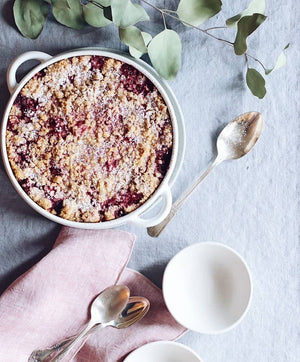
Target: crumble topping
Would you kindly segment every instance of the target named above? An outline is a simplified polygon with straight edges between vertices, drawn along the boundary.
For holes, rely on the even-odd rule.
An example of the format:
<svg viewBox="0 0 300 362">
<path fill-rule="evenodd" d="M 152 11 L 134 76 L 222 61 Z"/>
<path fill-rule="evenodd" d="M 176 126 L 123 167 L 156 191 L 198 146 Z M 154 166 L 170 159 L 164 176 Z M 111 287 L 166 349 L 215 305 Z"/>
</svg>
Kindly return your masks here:
<svg viewBox="0 0 300 362">
<path fill-rule="evenodd" d="M 21 186 L 31 199 L 46 210 L 65 219 L 82 222 L 99 222 L 118 218 L 136 209 L 150 197 L 159 185 L 168 168 L 172 151 L 172 126 L 167 107 L 162 97 L 150 80 L 132 66 L 114 59 L 97 56 L 80 56 L 59 61 L 40 71 L 22 88 L 11 109 L 7 126 L 6 141 L 8 156 L 14 174 Z"/>
</svg>

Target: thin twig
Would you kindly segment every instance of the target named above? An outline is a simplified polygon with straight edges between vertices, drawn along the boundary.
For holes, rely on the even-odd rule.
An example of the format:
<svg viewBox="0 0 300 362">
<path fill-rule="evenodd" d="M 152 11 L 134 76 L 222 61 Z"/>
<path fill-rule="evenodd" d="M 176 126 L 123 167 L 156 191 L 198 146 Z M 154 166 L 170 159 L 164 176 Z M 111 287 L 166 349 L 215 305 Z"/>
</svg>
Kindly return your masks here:
<svg viewBox="0 0 300 362">
<path fill-rule="evenodd" d="M 104 9 L 104 7 L 100 4 L 92 0 L 86 0 L 87 2 L 92 4 L 97 7 L 101 9 Z"/>
<path fill-rule="evenodd" d="M 211 27 L 203 30 L 208 31 L 216 29 L 227 29 L 227 27 L 225 26 L 219 26 L 215 27 Z"/>
<path fill-rule="evenodd" d="M 163 8 L 165 9 L 159 9 L 165 12 L 176 13 L 178 12 L 174 10 L 167 9 Z"/>
<path fill-rule="evenodd" d="M 247 67 L 248 70 L 249 68 L 248 57 L 246 53 L 244 54 L 245 58 Z"/>
<path fill-rule="evenodd" d="M 245 53 L 248 57 L 252 58 L 252 59 L 260 64 L 264 70 L 265 72 L 266 70 L 266 68 L 262 62 L 258 59 L 251 55 L 247 53 Z"/>
<path fill-rule="evenodd" d="M 167 30 L 165 15 L 163 12 L 161 13 L 162 17 L 165 30 L 166 28 Z"/>
<path fill-rule="evenodd" d="M 154 9 L 158 11 L 162 12 L 163 10 L 157 7 L 145 0 L 140 0 L 143 2 Z"/>
</svg>

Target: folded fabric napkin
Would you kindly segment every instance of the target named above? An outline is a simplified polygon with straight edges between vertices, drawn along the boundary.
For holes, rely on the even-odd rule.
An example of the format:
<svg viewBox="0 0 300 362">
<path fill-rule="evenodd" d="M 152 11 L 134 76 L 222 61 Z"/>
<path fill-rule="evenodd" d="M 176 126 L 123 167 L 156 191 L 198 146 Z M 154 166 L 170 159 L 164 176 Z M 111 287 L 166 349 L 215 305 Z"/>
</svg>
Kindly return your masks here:
<svg viewBox="0 0 300 362">
<path fill-rule="evenodd" d="M 26 362 L 32 351 L 36 349 L 46 348 L 80 331 L 89 319 L 89 305 L 96 295 L 108 286 L 115 284 L 124 284 L 129 287 L 132 295 L 140 295 L 148 298 L 151 304 L 149 312 L 141 321 L 126 329 L 118 330 L 110 327 L 97 330 L 90 336 L 85 345 L 73 360 L 78 362 L 89 361 L 115 362 L 123 360 L 126 355 L 134 349 L 148 342 L 159 340 L 174 340 L 184 333 L 185 329 L 177 323 L 169 313 L 163 301 L 161 290 L 141 274 L 126 268 L 136 237 L 126 232 L 114 230 L 92 231 L 73 229 L 63 227 L 52 250 L 41 261 L 20 277 L 0 296 L 0 362 Z"/>
</svg>

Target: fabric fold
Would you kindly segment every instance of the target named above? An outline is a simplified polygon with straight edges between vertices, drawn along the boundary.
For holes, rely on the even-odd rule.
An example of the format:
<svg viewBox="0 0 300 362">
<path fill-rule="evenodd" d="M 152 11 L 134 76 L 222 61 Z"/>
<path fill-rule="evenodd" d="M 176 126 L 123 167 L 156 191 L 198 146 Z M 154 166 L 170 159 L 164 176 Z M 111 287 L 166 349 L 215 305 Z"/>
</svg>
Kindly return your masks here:
<svg viewBox="0 0 300 362">
<path fill-rule="evenodd" d="M 125 268 L 130 258 L 135 240 L 135 236 L 124 231 L 112 230 L 105 230 L 97 231 L 73 229 L 64 227 L 60 233 L 51 251 L 43 259 L 15 281 L 2 295 L 0 299 L 0 361 L 10 362 L 26 362 L 33 350 L 47 347 L 78 332 L 89 319 L 89 306 L 97 294 L 107 287 L 116 283 L 127 285 L 131 291 L 131 295 L 141 295 L 146 297 L 150 300 L 151 306 L 150 311 L 144 319 L 130 328 L 122 330 L 117 330 L 110 327 L 96 331 L 88 340 L 86 344 L 74 360 L 79 361 L 105 361 L 110 362 L 121 361 L 130 351 L 147 342 L 160 339 L 175 339 L 185 331 L 171 316 L 165 306 L 160 289 L 139 273 Z"/>
</svg>

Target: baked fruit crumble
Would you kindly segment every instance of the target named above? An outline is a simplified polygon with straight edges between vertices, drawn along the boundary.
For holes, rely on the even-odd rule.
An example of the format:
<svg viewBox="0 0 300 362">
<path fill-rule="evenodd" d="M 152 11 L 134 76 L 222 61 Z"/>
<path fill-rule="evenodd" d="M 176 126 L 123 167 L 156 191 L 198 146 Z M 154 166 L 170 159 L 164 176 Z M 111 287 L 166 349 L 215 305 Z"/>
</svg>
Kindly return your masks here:
<svg viewBox="0 0 300 362">
<path fill-rule="evenodd" d="M 12 169 L 23 190 L 39 205 L 46 210 L 65 219 L 80 222 L 100 222 L 118 218 L 133 211 L 145 202 L 157 188 L 165 175 L 169 165 L 172 151 L 172 125 L 166 103 L 152 82 L 134 67 L 115 59 L 97 56 L 78 56 L 59 61 L 42 70 L 29 80 L 19 93 L 10 111 L 6 135 L 7 152 Z"/>
</svg>

